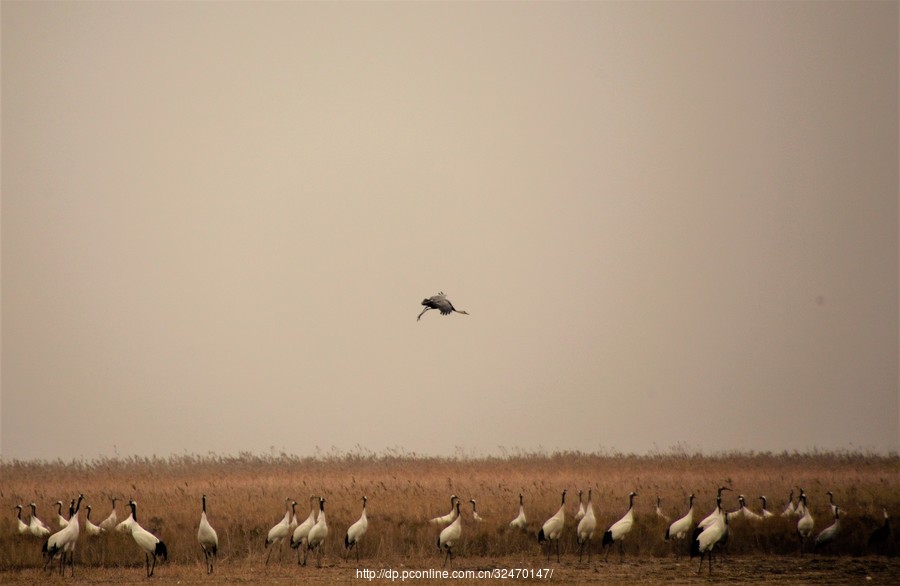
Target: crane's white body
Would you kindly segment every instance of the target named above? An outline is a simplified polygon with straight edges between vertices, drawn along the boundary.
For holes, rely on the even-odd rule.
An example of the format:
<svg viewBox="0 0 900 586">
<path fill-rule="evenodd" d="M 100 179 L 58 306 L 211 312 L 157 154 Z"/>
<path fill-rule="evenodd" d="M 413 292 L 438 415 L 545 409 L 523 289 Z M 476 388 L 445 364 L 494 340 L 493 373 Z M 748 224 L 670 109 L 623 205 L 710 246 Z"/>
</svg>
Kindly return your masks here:
<svg viewBox="0 0 900 586">
<path fill-rule="evenodd" d="M 706 517 L 698 523 L 698 529 L 704 529 L 715 521 L 720 512 L 721 506 L 721 500 L 722 492 L 731 489 L 720 485 L 717 490 L 717 495 L 716 499 L 717 504 L 715 509 Z"/>
<path fill-rule="evenodd" d="M 574 518 L 575 521 L 580 521 L 584 517 L 586 513 L 585 506 L 582 499 L 583 495 L 583 491 L 579 489 L 578 494 L 578 510 L 575 515 Z"/>
<path fill-rule="evenodd" d="M 29 532 L 29 528 L 28 524 L 24 523 L 21 518 L 21 514 L 23 507 L 17 504 L 15 508 L 17 509 L 17 532 L 20 534 L 25 534 Z"/>
<path fill-rule="evenodd" d="M 656 506 L 655 511 L 657 516 L 666 522 L 670 522 L 670 517 L 663 512 L 661 508 L 661 499 L 657 494 L 656 501 Z"/>
<path fill-rule="evenodd" d="M 207 498 L 205 494 L 202 497 L 202 510 L 197 535 L 198 541 L 203 552 L 207 566 L 207 573 L 210 574 L 214 572 L 214 562 L 217 556 L 218 542 L 218 537 L 216 532 L 207 519 L 206 502 Z"/>
<path fill-rule="evenodd" d="M 762 504 L 762 517 L 767 518 L 774 517 L 774 514 L 767 509 L 767 499 L 764 495 L 760 495 L 762 496 L 758 497 Z"/>
<path fill-rule="evenodd" d="M 803 554 L 805 541 L 808 539 L 812 532 L 814 527 L 814 520 L 806 504 L 806 496 L 801 493 L 800 499 L 803 513 L 797 524 L 797 530 L 800 541 L 800 550 L 802 556 Z"/>
<path fill-rule="evenodd" d="M 447 564 L 448 560 L 452 561 L 453 554 L 452 549 L 459 540 L 462 533 L 461 515 L 459 513 L 460 502 L 457 498 L 455 505 L 456 515 L 452 523 L 451 523 L 440 532 L 437 543 L 439 549 L 445 550 L 446 554 L 442 566 L 443 567 Z"/>
<path fill-rule="evenodd" d="M 519 497 L 520 504 L 518 516 L 509 523 L 509 527 L 516 528 L 522 530 L 526 530 L 527 520 L 524 508 L 523 496 L 520 492 Z"/>
<path fill-rule="evenodd" d="M 448 514 L 430 519 L 430 523 L 440 525 L 446 525 L 453 522 L 458 515 L 458 507 L 455 506 L 458 498 L 456 495 L 451 495 L 450 499 L 451 501 L 451 510 Z"/>
<path fill-rule="evenodd" d="M 358 544 L 360 540 L 366 533 L 368 525 L 366 510 L 367 496 L 362 496 L 363 505 L 361 515 L 359 519 L 348 528 L 344 542 L 349 556 L 349 550 L 356 546 L 357 559 L 359 562 L 359 548 Z"/>
<path fill-rule="evenodd" d="M 317 556 L 317 567 L 321 567 L 321 560 L 324 547 L 323 544 L 328 534 L 328 529 L 324 506 L 326 501 L 320 497 L 319 500 L 319 513 L 315 524 L 310 531 L 307 538 L 307 551 L 316 550 Z"/>
<path fill-rule="evenodd" d="M 86 508 L 87 510 L 85 525 L 85 534 L 89 536 L 96 536 L 105 531 L 100 527 L 92 522 L 90 518 L 91 516 L 92 508 L 89 504 Z"/>
<path fill-rule="evenodd" d="M 479 522 L 479 523 L 483 521 L 483 518 L 478 514 L 476 506 L 476 502 L 475 499 L 470 499 L 470 503 L 472 504 L 473 513 L 473 517 L 474 521 Z"/>
<path fill-rule="evenodd" d="M 746 504 L 744 495 L 739 495 L 739 501 L 740 505 L 739 512 L 744 518 L 753 521 L 758 521 L 762 520 L 762 516 L 754 512 L 747 507 Z"/>
<path fill-rule="evenodd" d="M 68 525 L 69 521 L 62 515 L 62 509 L 63 505 L 62 501 L 58 501 L 55 503 L 58 508 L 57 522 L 60 529 L 64 528 Z"/>
<path fill-rule="evenodd" d="M 695 495 L 691 494 L 689 497 L 689 510 L 684 516 L 673 522 L 669 526 L 665 535 L 665 540 L 667 541 L 671 539 L 682 540 L 690 531 L 694 515 L 694 503 Z"/>
<path fill-rule="evenodd" d="M 99 524 L 100 528 L 106 531 L 110 531 L 116 528 L 118 521 L 116 510 L 116 505 L 117 497 L 111 497 L 112 506 L 110 514 Z"/>
<path fill-rule="evenodd" d="M 130 533 L 134 520 L 133 516 L 130 512 L 127 518 L 116 525 L 115 528 L 116 531 L 126 533 Z"/>
<path fill-rule="evenodd" d="M 31 515 L 29 522 L 29 532 L 36 537 L 45 537 L 51 534 L 48 526 L 36 516 L 36 503 L 30 503 Z"/>
<path fill-rule="evenodd" d="M 793 496 L 795 491 L 791 490 L 789 495 L 789 499 L 787 504 L 784 510 L 781 515 L 784 516 L 793 516 L 797 514 L 796 508 L 793 502 Z"/>
<path fill-rule="evenodd" d="M 584 515 L 579 522 L 576 530 L 577 538 L 579 545 L 579 561 L 581 561 L 583 553 L 583 549 L 587 546 L 589 557 L 589 564 L 591 560 L 591 550 L 590 543 L 595 532 L 597 523 L 592 504 L 592 489 L 589 489 L 589 496 Z"/>
</svg>

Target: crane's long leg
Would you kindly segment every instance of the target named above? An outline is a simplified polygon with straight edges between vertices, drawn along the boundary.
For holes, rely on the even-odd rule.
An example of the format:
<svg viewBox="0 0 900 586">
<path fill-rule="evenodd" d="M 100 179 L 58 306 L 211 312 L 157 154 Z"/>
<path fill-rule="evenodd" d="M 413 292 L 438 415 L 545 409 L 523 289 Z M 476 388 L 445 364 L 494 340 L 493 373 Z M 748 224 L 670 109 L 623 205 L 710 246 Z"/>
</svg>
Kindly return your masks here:
<svg viewBox="0 0 900 586">
<path fill-rule="evenodd" d="M 591 539 L 590 536 L 587 540 L 587 545 L 589 560 L 588 559 L 589 565 L 591 562 L 591 554 L 592 556 L 591 549 Z"/>
<path fill-rule="evenodd" d="M 152 577 L 155 569 L 155 566 L 157 562 L 157 556 L 155 553 L 153 556 L 153 561 L 150 572 L 150 576 Z"/>
<path fill-rule="evenodd" d="M 432 309 L 429 307 L 427 307 L 418 315 L 417 320 L 418 321 L 421 319 L 422 315 L 430 309 Z"/>
<path fill-rule="evenodd" d="M 359 549 L 360 549 L 358 544 L 356 544 L 356 552 L 357 562 L 361 561 L 360 560 L 360 554 Z"/>
<path fill-rule="evenodd" d="M 620 563 L 623 563 L 624 559 L 624 540 L 620 540 Z"/>
<path fill-rule="evenodd" d="M 561 539 L 557 538 L 557 558 L 558 564 L 560 561 L 560 540 Z"/>
<path fill-rule="evenodd" d="M 150 569 L 150 563 L 149 554 L 145 553 L 147 577 L 149 577 L 152 575 Z"/>
<path fill-rule="evenodd" d="M 699 575 L 702 571 L 702 566 L 704 559 L 705 553 L 701 551 L 699 566 L 697 572 Z"/>
</svg>

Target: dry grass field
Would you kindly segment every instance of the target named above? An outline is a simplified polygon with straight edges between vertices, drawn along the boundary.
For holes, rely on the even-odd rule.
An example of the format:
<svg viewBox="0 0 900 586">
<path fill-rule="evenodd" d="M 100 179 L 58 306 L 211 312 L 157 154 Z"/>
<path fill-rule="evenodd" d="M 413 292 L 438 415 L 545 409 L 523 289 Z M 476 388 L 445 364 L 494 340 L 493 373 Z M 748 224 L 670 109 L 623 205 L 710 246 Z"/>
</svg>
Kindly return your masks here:
<svg viewBox="0 0 900 586">
<path fill-rule="evenodd" d="M 900 510 L 900 458 L 852 454 L 733 454 L 711 457 L 676 453 L 656 456 L 596 455 L 564 453 L 551 455 L 518 454 L 502 458 L 433 459 L 401 454 L 338 454 L 315 458 L 275 456 L 136 458 L 67 463 L 0 462 L 0 503 L 6 512 L 0 519 L 0 583 L 62 580 L 41 570 L 40 539 L 16 533 L 15 504 L 21 504 L 38 503 L 38 516 L 56 530 L 54 502 L 70 500 L 81 493 L 94 508 L 92 519 L 99 523 L 110 511 L 109 495 L 138 501 L 139 522 L 168 544 L 169 562 L 158 567 L 153 580 L 167 582 L 289 583 L 300 579 L 324 583 L 357 581 L 356 569 L 426 570 L 440 567 L 443 559 L 434 542 L 440 530 L 427 519 L 450 512 L 449 494 L 463 497 L 463 536 L 452 570 L 489 570 L 497 568 L 554 569 L 550 581 L 612 583 L 706 583 L 710 578 L 696 575 L 697 565 L 662 540 L 667 523 L 654 514 L 657 494 L 662 498 L 662 510 L 674 520 L 685 513 L 688 493 L 698 495 L 695 521 L 713 510 L 716 485 L 732 486 L 734 493 L 725 493 L 726 510 L 736 509 L 738 494 L 745 494 L 752 509 L 759 511 L 758 495 L 769 497 L 769 510 L 781 514 L 791 487 L 802 487 L 809 496 L 816 534 L 833 522 L 826 494 L 831 489 L 843 511 L 839 541 L 822 552 L 799 557 L 795 518 L 777 517 L 758 523 L 740 519 L 732 524 L 727 558 L 713 566 L 714 581 L 782 583 L 900 583 L 900 561 L 893 538 L 883 552 L 868 551 L 867 538 L 882 522 L 882 506 L 895 513 Z M 325 496 L 329 530 L 322 568 L 296 566 L 296 552 L 285 546 L 275 551 L 266 569 L 265 534 L 283 517 L 285 496 L 297 500 L 297 518 L 305 520 L 312 494 Z M 89 538 L 82 532 L 76 551 L 76 580 L 121 583 L 145 581 L 144 557 L 129 535 L 118 533 Z M 580 563 L 574 539 L 578 489 L 593 488 L 598 526 L 591 563 Z M 558 509 L 561 489 L 568 489 L 566 530 L 561 543 L 562 562 L 548 561 L 535 536 L 542 523 Z M 637 491 L 634 528 L 625 542 L 625 562 L 620 564 L 616 548 L 604 564 L 600 547 L 603 530 L 625 513 L 629 491 Z M 202 494 L 208 494 L 208 518 L 218 533 L 220 553 L 215 576 L 207 577 L 196 537 Z M 361 545 L 361 561 L 343 559 L 343 535 L 359 516 L 362 496 L 368 496 L 369 529 Z M 513 531 L 507 524 L 518 514 L 518 492 L 524 493 L 528 532 Z M 468 499 L 476 498 L 483 523 L 474 523 Z M 122 500 L 117 507 L 120 520 L 128 514 Z"/>
</svg>

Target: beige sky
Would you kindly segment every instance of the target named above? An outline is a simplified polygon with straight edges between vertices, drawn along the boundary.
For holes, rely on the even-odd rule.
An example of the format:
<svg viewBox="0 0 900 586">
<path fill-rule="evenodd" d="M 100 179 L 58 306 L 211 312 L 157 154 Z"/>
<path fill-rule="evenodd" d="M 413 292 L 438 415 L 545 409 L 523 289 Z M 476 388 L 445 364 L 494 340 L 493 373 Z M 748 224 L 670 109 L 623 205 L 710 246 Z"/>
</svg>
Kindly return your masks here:
<svg viewBox="0 0 900 586">
<path fill-rule="evenodd" d="M 648 451 L 678 445 L 705 450 L 898 449 L 898 402 L 898 6 L 895 2 L 621 3 L 68 3 L 2 2 L 2 456 L 23 459 L 282 450 L 303 455 L 332 450 L 400 448 L 422 454 L 495 454 L 507 449 Z M 417 323 L 421 300 L 442 290 L 471 316 L 427 314 Z"/>
</svg>

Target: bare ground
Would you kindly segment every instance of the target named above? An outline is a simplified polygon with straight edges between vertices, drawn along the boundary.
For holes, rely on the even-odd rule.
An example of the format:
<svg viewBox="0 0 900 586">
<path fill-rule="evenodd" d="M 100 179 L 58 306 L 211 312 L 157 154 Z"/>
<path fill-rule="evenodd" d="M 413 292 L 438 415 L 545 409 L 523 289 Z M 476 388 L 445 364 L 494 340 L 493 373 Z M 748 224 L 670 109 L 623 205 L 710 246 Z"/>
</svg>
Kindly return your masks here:
<svg viewBox="0 0 900 586">
<path fill-rule="evenodd" d="M 523 579 L 477 578 L 447 579 L 431 577 L 407 578 L 405 582 L 417 584 L 469 584 L 511 582 L 586 584 L 788 584 L 842 585 L 849 584 L 900 585 L 900 558 L 866 557 L 803 557 L 751 555 L 714 561 L 712 577 L 708 572 L 708 565 L 704 562 L 702 574 L 697 574 L 698 560 L 667 558 L 628 559 L 603 562 L 597 555 L 589 565 L 564 556 L 561 563 L 540 558 L 511 557 L 500 559 L 457 557 L 447 569 L 461 571 L 526 570 L 530 573 L 544 570 L 544 577 Z M 436 555 L 431 559 L 363 560 L 359 563 L 326 556 L 322 568 L 297 566 L 288 556 L 265 567 L 259 559 L 221 560 L 213 575 L 207 576 L 202 564 L 161 564 L 152 578 L 147 578 L 144 567 L 76 567 L 75 582 L 102 584 L 224 584 L 361 583 L 386 584 L 392 581 L 389 577 L 376 577 L 370 580 L 357 573 L 357 569 L 397 571 L 393 582 L 401 583 L 401 572 L 439 570 L 443 559 Z M 6 584 L 71 583 L 74 579 L 34 569 L 0 572 L 0 582 Z"/>
</svg>

